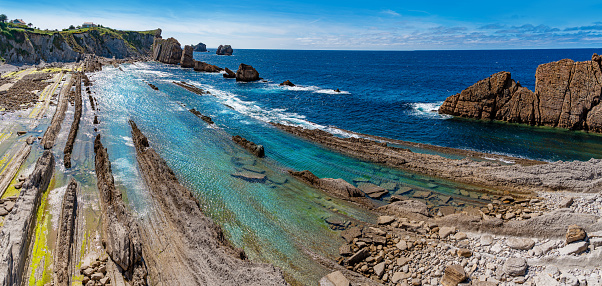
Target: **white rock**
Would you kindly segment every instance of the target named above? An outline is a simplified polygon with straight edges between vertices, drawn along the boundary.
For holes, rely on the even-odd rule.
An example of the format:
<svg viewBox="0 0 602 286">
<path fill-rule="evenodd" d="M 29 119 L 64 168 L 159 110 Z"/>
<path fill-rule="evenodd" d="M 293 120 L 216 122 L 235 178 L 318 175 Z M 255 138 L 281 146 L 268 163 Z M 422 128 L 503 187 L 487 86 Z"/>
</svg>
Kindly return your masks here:
<svg viewBox="0 0 602 286">
<path fill-rule="evenodd" d="M 548 274 L 547 274 L 543 272 L 539 274 L 533 279 L 534 284 L 537 286 L 560 286 L 561 284 L 555 279 Z"/>
<path fill-rule="evenodd" d="M 582 241 L 578 242 L 575 242 L 565 246 L 565 247 L 559 249 L 560 256 L 561 255 L 580 254 L 588 248 L 588 242 Z"/>
<path fill-rule="evenodd" d="M 535 255 L 539 256 L 547 253 L 551 250 L 555 248 L 559 244 L 555 241 L 550 241 L 543 244 L 537 246 L 533 248 Z"/>
<path fill-rule="evenodd" d="M 512 237 L 508 239 L 506 243 L 509 247 L 513 249 L 523 250 L 527 250 L 532 249 L 535 243 L 532 239 L 526 238 L 518 238 Z"/>
<path fill-rule="evenodd" d="M 403 251 L 407 250 L 408 248 L 408 246 L 405 240 L 400 240 L 396 245 L 397 248 Z"/>
<path fill-rule="evenodd" d="M 480 241 L 481 245 L 486 246 L 488 246 L 492 244 L 493 242 L 493 236 L 487 234 L 482 236 L 481 235 Z"/>
</svg>

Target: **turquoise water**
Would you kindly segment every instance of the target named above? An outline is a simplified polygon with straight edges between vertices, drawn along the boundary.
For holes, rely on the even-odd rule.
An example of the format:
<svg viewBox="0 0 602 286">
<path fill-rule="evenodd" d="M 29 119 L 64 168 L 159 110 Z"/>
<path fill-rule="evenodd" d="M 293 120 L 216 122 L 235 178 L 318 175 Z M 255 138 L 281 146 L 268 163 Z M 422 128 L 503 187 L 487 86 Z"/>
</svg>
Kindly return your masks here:
<svg viewBox="0 0 602 286">
<path fill-rule="evenodd" d="M 93 91 L 97 94 L 100 120 L 99 131 L 110 156 L 116 181 L 126 192 L 131 205 L 142 216 L 148 209 L 148 196 L 139 172 L 127 120 L 132 119 L 148 137 L 151 144 L 167 162 L 183 184 L 192 190 L 203 203 L 203 211 L 221 225 L 232 242 L 243 249 L 251 259 L 275 264 L 284 270 L 289 280 L 305 284 L 313 284 L 329 271 L 312 259 L 312 254 L 335 259 L 338 255 L 338 248 L 343 242 L 338 231 L 330 229 L 326 218 L 352 222 L 375 222 L 376 216 L 352 204 L 329 197 L 289 176 L 287 170 L 309 170 L 321 177 L 342 178 L 353 183 L 367 181 L 377 184 L 396 183 L 397 187 L 392 194 L 402 187 L 411 187 L 417 190 L 429 190 L 454 197 L 448 205 L 458 206 L 484 203 L 476 197 L 461 197 L 459 189 L 470 191 L 471 187 L 395 170 L 344 156 L 283 132 L 258 119 L 228 106 L 255 108 L 250 104 L 245 104 L 229 94 L 210 89 L 216 96 L 208 95 L 200 96 L 170 83 L 182 80 L 202 86 L 203 82 L 222 75 L 205 74 L 154 63 L 139 63 L 134 65 L 122 65 L 123 70 L 108 68 L 90 77 L 94 82 Z M 259 160 L 231 141 L 232 135 L 240 135 L 265 147 L 267 157 Z M 264 174 L 268 177 L 265 183 L 250 182 L 231 176 L 235 173 L 248 170 Z M 187 110 L 194 108 L 213 118 L 216 126 L 210 126 Z M 147 83 L 155 84 L 160 91 L 152 90 Z M 436 195 L 428 204 L 439 204 Z"/>
</svg>

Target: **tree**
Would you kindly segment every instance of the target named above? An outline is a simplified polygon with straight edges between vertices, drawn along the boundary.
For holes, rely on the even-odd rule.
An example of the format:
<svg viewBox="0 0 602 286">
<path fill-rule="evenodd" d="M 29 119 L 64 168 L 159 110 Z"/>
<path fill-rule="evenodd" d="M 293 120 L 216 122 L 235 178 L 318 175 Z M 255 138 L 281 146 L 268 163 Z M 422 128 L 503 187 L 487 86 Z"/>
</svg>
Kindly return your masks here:
<svg viewBox="0 0 602 286">
<path fill-rule="evenodd" d="M 70 25 L 69 28 L 71 30 L 75 29 L 76 28 L 72 25 Z"/>
<path fill-rule="evenodd" d="M 29 26 L 27 27 L 31 27 L 30 28 L 34 25 L 31 23 L 26 24 Z"/>
<path fill-rule="evenodd" d="M 8 18 L 7 19 L 7 15 L 3 14 L 0 14 L 0 22 L 4 23 Z"/>
</svg>

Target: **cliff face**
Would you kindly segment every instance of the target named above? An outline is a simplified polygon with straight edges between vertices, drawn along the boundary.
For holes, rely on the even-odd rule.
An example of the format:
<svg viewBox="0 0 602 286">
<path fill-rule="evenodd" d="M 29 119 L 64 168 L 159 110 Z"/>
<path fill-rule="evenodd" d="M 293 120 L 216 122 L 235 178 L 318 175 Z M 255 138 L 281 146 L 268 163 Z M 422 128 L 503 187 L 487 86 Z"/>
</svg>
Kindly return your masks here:
<svg viewBox="0 0 602 286">
<path fill-rule="evenodd" d="M 179 42 L 174 38 L 163 39 L 159 37 L 155 38 L 152 46 L 152 50 L 153 60 L 168 64 L 179 64 L 183 55 L 183 51 Z"/>
<path fill-rule="evenodd" d="M 3 29 L 0 34 L 0 55 L 9 63 L 38 63 L 42 60 L 48 62 L 63 62 L 80 60 L 84 54 L 94 54 L 98 56 L 119 58 L 138 57 L 149 54 L 156 34 L 160 36 L 161 30 L 157 30 L 141 32 L 112 30 L 107 28 L 91 28 L 80 31 L 74 31 L 41 33 L 17 29 Z"/>
<path fill-rule="evenodd" d="M 599 103 L 602 92 L 602 74 L 600 57 L 594 54 L 591 61 L 577 62 L 567 59 L 541 65 L 537 68 L 535 93 L 531 91 L 512 80 L 509 72 L 500 72 L 478 82 L 459 93 L 447 98 L 440 108 L 438 113 L 471 118 L 508 121 L 512 122 L 598 132 L 602 132 L 602 107 Z"/>
</svg>

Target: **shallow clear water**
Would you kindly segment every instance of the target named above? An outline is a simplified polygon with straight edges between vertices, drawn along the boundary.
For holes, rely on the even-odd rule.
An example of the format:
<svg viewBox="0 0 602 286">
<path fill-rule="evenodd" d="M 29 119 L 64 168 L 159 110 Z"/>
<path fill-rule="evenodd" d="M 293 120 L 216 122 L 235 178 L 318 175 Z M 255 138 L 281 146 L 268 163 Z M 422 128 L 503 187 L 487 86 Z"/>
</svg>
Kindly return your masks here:
<svg viewBox="0 0 602 286">
<path fill-rule="evenodd" d="M 342 241 L 339 231 L 331 230 L 326 220 L 375 222 L 375 216 L 351 204 L 331 198 L 289 176 L 287 170 L 309 170 L 321 177 L 341 178 L 356 184 L 363 181 L 379 184 L 396 183 L 396 188 L 390 194 L 398 193 L 401 187 L 410 187 L 416 190 L 430 190 L 444 197 L 453 197 L 445 204 L 457 207 L 484 203 L 476 196 L 464 198 L 458 190 L 472 190 L 472 187 L 391 169 L 344 156 L 283 132 L 266 123 L 258 113 L 271 113 L 252 103 L 241 101 L 234 92 L 217 89 L 212 83 L 222 81 L 220 74 L 206 74 L 155 63 L 139 63 L 132 65 L 122 65 L 123 70 L 108 68 L 91 76 L 98 99 L 100 126 L 103 143 L 108 149 L 116 182 L 124 189 L 131 204 L 141 216 L 147 211 L 147 193 L 139 173 L 127 120 L 131 118 L 148 137 L 151 144 L 167 162 L 184 185 L 190 188 L 203 203 L 203 211 L 221 225 L 232 242 L 238 247 L 242 247 L 251 259 L 273 263 L 283 269 L 290 279 L 305 284 L 313 284 L 329 271 L 311 258 L 313 254 L 335 259 Z M 259 160 L 231 141 L 232 135 L 240 135 L 265 147 L 267 157 Z M 265 174 L 267 178 L 266 183 L 253 183 L 234 177 L 234 173 L 248 170 Z M 182 80 L 201 86 L 211 91 L 213 95 L 198 95 L 172 84 Z M 192 107 L 213 118 L 216 126 L 210 126 L 190 112 Z M 433 196 L 430 205 L 442 205 L 440 196 Z M 258 87 L 254 84 L 240 84 L 241 88 L 251 90 Z M 155 84 L 160 91 L 152 90 L 147 83 Z M 226 84 L 237 84 L 229 80 Z"/>
</svg>

